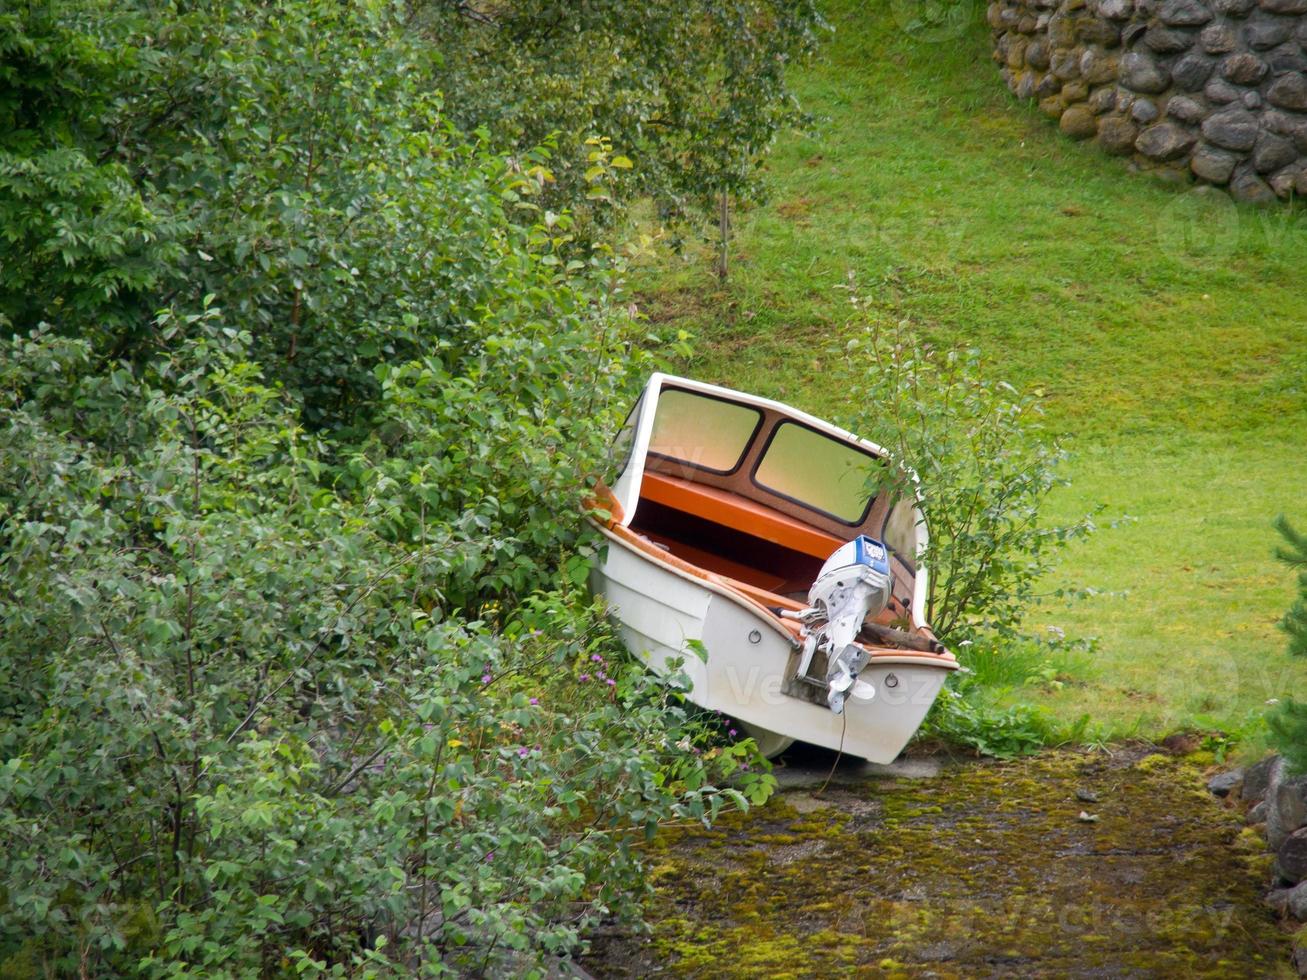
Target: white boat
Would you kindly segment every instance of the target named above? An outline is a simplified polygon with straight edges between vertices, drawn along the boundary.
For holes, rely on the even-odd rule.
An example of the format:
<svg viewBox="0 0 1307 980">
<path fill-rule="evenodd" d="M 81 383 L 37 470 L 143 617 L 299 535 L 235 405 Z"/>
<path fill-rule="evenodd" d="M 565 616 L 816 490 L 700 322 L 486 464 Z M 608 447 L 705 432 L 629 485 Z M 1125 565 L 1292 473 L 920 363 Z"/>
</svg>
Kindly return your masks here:
<svg viewBox="0 0 1307 980">
<path fill-rule="evenodd" d="M 614 446 L 615 474 L 597 496 L 595 520 L 608 544 L 592 573 L 592 587 L 605 598 L 627 647 L 657 672 L 679 665 L 691 681 L 690 700 L 739 722 L 769 757 L 799 740 L 883 764 L 894 760 L 918 728 L 957 661 L 935 638 L 923 615 L 928 575 L 921 562 L 927 530 L 913 494 L 894 490 L 904 482 L 885 479 L 889 464 L 881 447 L 781 403 L 688 379 L 655 373 L 632 410 Z"/>
</svg>

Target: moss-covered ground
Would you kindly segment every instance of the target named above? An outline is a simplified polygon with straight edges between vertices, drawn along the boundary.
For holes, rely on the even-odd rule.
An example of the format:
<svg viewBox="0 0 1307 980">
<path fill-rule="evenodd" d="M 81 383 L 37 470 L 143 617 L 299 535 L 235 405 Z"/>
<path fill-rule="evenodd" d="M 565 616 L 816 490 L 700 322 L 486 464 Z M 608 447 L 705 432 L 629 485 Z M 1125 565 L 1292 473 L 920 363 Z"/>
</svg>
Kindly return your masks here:
<svg viewBox="0 0 1307 980">
<path fill-rule="evenodd" d="M 599 978 L 670 976 L 726 978 L 891 977 L 1288 977 L 1291 940 L 1260 902 L 1269 870 L 1263 842 L 1228 808 L 1204 790 L 1201 756 L 1178 758 L 1143 747 L 1120 747 L 1111 752 L 1057 752 L 1014 763 L 975 763 L 948 767 L 935 779 L 878 778 L 835 781 L 825 788 L 789 789 L 758 811 L 726 817 L 713 828 L 675 828 L 659 836 L 651 856 L 656 891 L 650 936 L 610 935 L 598 938 L 584 967 Z"/>
</svg>

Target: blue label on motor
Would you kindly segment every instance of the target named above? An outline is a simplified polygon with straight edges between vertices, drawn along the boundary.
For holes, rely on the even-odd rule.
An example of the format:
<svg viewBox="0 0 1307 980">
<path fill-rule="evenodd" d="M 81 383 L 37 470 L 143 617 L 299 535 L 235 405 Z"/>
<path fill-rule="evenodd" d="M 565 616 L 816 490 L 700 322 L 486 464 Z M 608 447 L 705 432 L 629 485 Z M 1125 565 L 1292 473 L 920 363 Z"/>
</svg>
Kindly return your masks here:
<svg viewBox="0 0 1307 980">
<path fill-rule="evenodd" d="M 866 565 L 883 574 L 889 574 L 888 552 L 884 544 L 865 535 L 859 535 L 855 540 L 856 545 L 855 554 L 857 563 Z"/>
</svg>

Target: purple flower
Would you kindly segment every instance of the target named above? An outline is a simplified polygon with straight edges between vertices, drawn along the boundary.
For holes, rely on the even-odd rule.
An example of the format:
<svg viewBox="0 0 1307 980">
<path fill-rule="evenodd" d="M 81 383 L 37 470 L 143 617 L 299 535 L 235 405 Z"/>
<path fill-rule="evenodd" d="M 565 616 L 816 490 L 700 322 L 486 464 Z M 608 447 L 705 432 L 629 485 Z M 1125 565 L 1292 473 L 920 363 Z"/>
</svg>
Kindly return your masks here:
<svg viewBox="0 0 1307 980">
<path fill-rule="evenodd" d="M 609 687 L 615 687 L 616 683 L 614 679 L 608 678 L 606 682 Z"/>
<path fill-rule="evenodd" d="M 524 758 L 528 755 L 530 750 L 524 746 L 518 749 L 518 753 L 519 757 Z"/>
<path fill-rule="evenodd" d="M 731 737 L 735 737 L 737 734 L 737 729 L 731 728 L 727 734 Z"/>
<path fill-rule="evenodd" d="M 488 673 L 482 675 L 481 682 L 484 684 L 489 684 L 492 679 L 492 675 Z"/>
<path fill-rule="evenodd" d="M 493 861 L 495 852 L 491 851 L 485 855 L 484 860 L 488 862 Z"/>
<path fill-rule="evenodd" d="M 598 663 L 604 662 L 602 656 L 597 653 L 592 654 L 591 661 Z"/>
<path fill-rule="evenodd" d="M 539 700 L 534 697 L 529 698 L 529 703 L 531 706 L 535 706 L 539 704 Z"/>
<path fill-rule="evenodd" d="M 580 681 L 584 682 L 589 680 L 589 674 L 583 673 L 578 676 Z"/>
<path fill-rule="evenodd" d="M 602 680 L 602 679 L 606 679 L 607 675 L 604 671 L 597 672 L 597 677 Z"/>
</svg>

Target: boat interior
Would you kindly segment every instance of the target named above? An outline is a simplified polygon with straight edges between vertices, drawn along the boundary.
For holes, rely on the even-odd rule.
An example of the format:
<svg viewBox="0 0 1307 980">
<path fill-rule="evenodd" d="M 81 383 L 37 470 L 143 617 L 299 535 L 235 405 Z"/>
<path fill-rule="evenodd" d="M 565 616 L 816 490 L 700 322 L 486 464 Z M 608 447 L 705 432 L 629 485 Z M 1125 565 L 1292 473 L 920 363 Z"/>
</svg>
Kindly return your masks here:
<svg viewBox="0 0 1307 980">
<path fill-rule="evenodd" d="M 880 618 L 886 623 L 909 620 L 915 574 L 916 510 L 910 503 L 895 503 L 889 490 L 877 491 L 876 478 L 885 466 L 873 452 L 852 440 L 837 437 L 766 406 L 738 402 L 668 386 L 661 391 L 635 507 L 625 524 L 634 534 L 685 563 L 714 574 L 770 608 L 800 608 L 824 561 L 842 545 L 862 533 L 887 543 L 894 573 L 893 599 Z"/>
</svg>

